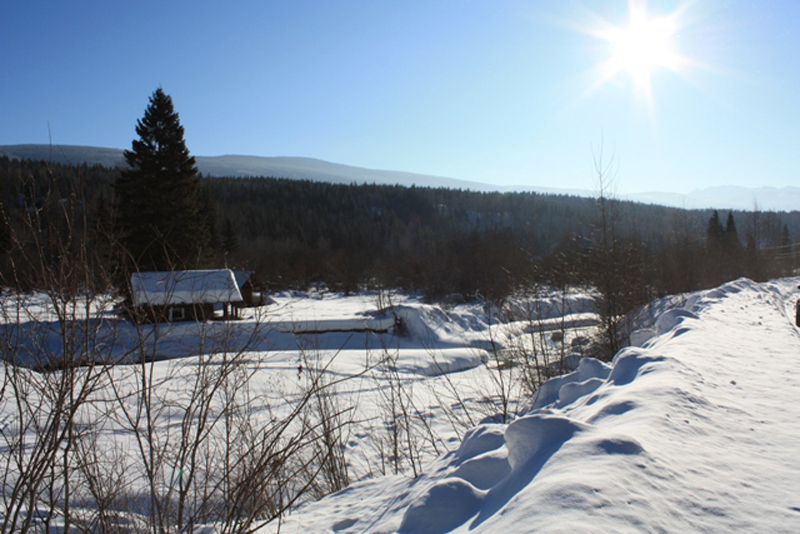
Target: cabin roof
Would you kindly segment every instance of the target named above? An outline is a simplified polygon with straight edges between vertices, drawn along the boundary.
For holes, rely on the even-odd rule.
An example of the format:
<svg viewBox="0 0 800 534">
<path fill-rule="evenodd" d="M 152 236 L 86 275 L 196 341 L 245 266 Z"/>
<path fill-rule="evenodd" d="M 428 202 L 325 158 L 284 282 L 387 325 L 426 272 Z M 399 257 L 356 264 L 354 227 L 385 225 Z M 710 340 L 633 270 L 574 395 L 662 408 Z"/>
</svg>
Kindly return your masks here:
<svg viewBox="0 0 800 534">
<path fill-rule="evenodd" d="M 241 289 L 244 285 L 249 279 L 253 273 L 253 271 L 232 270 L 237 286 Z"/>
<path fill-rule="evenodd" d="M 227 268 L 218 270 L 202 270 L 147 272 L 133 273 L 131 278 L 133 302 L 136 307 L 144 305 L 170 305 L 237 302 L 243 300 L 233 272 Z"/>
</svg>

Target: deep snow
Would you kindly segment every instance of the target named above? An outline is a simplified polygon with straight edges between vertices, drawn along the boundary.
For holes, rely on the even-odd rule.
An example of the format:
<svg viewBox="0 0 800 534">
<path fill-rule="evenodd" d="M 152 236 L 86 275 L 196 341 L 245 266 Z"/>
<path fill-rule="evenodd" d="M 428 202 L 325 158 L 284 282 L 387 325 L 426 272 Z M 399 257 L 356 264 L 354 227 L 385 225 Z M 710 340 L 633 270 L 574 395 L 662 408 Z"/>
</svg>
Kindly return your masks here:
<svg viewBox="0 0 800 534">
<path fill-rule="evenodd" d="M 233 370 L 223 381 L 235 388 L 237 412 L 247 427 L 273 429 L 283 424 L 313 380 L 321 373 L 333 406 L 348 421 L 341 432 L 350 480 L 359 480 L 393 472 L 413 473 L 440 454 L 457 447 L 466 432 L 484 419 L 496 419 L 500 403 L 509 418 L 530 398 L 522 394 L 521 366 L 507 366 L 509 354 L 535 342 L 539 356 L 549 355 L 548 364 L 578 356 L 583 347 L 581 342 L 592 328 L 566 319 L 562 324 L 577 326 L 564 333 L 563 341 L 553 341 L 552 332 L 562 326 L 545 322 L 559 313 L 586 314 L 590 301 L 581 290 L 563 294 L 541 293 L 537 306 L 521 306 L 508 317 L 498 321 L 498 310 L 482 304 L 463 304 L 446 308 L 425 303 L 415 295 L 377 293 L 346 296 L 324 292 L 273 294 L 271 305 L 244 311 L 242 321 L 212 321 L 136 326 L 113 313 L 114 302 L 105 296 L 87 296 L 92 302 L 73 302 L 59 313 L 68 320 L 59 322 L 54 303 L 44 294 L 2 294 L 0 335 L 4 359 L 32 367 L 58 368 L 66 345 L 79 357 L 117 364 L 103 368 L 89 398 L 73 419 L 108 465 L 101 468 L 111 486 L 121 488 L 118 505 L 128 521 L 143 522 L 145 512 L 138 503 L 149 491 L 138 435 L 143 435 L 143 402 L 151 403 L 153 443 L 165 460 L 154 477 L 162 492 L 173 491 L 176 474 L 184 471 L 179 455 L 183 429 L 195 429 L 201 419 L 189 410 L 219 368 Z M 9 459 L 20 435 L 33 444 L 38 433 L 31 421 L 49 411 L 48 385 L 39 373 L 3 363 L 0 373 L 31 390 L 19 403 L 13 395 L 0 396 L 0 460 Z M 226 448 L 226 395 L 218 394 L 208 400 L 212 417 L 203 435 L 211 456 Z M 92 521 L 92 495 L 75 496 L 72 511 Z M 32 516 L 47 516 L 46 503 L 32 512 Z M 200 468 L 209 477 L 219 476 L 219 470 Z M 1 474 L 16 478 L 14 468 L 7 467 Z M 408 416 L 398 425 L 398 409 Z M 17 410 L 26 412 L 26 420 L 20 423 Z M 295 417 L 292 432 L 303 422 Z M 402 323 L 401 336 L 394 324 Z M 391 301 L 391 312 L 382 310 Z M 73 487 L 86 488 L 79 480 Z M 173 424 L 182 419 L 187 426 Z"/>
<path fill-rule="evenodd" d="M 800 532 L 800 375 L 800 331 L 794 324 L 797 278 L 761 284 L 742 279 L 685 300 L 682 308 L 667 310 L 637 335 L 641 346 L 621 350 L 610 366 L 586 359 L 574 373 L 554 379 L 540 389 L 529 412 L 508 424 L 482 424 L 472 430 L 456 449 L 439 457 L 415 480 L 399 475 L 362 482 L 294 512 L 281 523 L 280 532 L 392 533 L 510 532 Z M 263 530 L 274 533 L 277 524 Z"/>
<path fill-rule="evenodd" d="M 742 279 L 707 292 L 662 299 L 643 309 L 634 322 L 633 346 L 620 352 L 611 364 L 580 357 L 585 340 L 592 332 L 589 294 L 541 294 L 534 307 L 521 301 L 503 318 L 493 308 L 475 304 L 442 309 L 410 296 L 391 295 L 395 313 L 383 315 L 379 295 L 275 294 L 273 305 L 252 312 L 240 323 L 189 323 L 137 329 L 114 318 L 109 306 L 97 308 L 89 324 L 99 329 L 111 359 L 126 356 L 142 335 L 145 349 L 166 360 L 153 363 L 154 399 L 170 415 L 200 368 L 218 362 L 220 347 L 246 344 L 252 396 L 268 403 L 268 410 L 250 415 L 280 417 L 282 406 L 301 387 L 309 364 L 321 366 L 329 377 L 342 380 L 333 394 L 339 406 L 351 410 L 345 450 L 355 484 L 317 502 L 309 502 L 261 531 L 291 533 L 604 532 L 800 532 L 800 406 L 800 330 L 793 324 L 798 278 L 758 284 Z M 40 295 L 29 295 L 21 308 L 12 298 L 4 299 L 4 340 L 18 342 L 22 357 L 58 350 L 58 324 L 47 301 Z M 387 395 L 401 386 L 417 424 L 424 423 L 428 437 L 417 436 L 415 459 L 421 475 L 413 479 L 409 457 L 394 459 L 403 474 L 384 476 L 394 471 L 387 454 Z M 533 347 L 552 364 L 564 359 L 577 365 L 576 371 L 549 380 L 532 396 L 524 396 L 520 365 L 506 368 L 497 357 Z M 134 458 L 130 433 L 112 413 L 98 429 L 97 447 L 122 464 Z M 129 365 L 108 370 L 124 404 L 127 390 L 135 390 L 137 375 Z M 14 407 L 3 402 L 0 424 L 4 436 L 14 434 Z M 497 411 L 507 396 L 509 414 L 523 414 L 507 424 L 498 423 Z M 408 332 L 403 336 L 379 332 L 400 319 Z M 98 390 L 98 399 L 114 398 L 108 390 Z M 99 414 L 91 409 L 81 415 L 92 421 Z M 131 479 L 131 492 L 141 482 Z"/>
</svg>

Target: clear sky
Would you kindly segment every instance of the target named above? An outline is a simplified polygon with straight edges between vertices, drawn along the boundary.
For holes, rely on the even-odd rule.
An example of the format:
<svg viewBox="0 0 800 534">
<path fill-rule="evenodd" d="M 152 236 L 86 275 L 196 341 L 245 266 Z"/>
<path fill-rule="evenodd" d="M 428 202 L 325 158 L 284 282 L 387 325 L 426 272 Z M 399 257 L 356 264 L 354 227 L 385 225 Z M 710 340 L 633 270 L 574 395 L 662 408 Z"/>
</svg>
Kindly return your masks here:
<svg viewBox="0 0 800 534">
<path fill-rule="evenodd" d="M 432 0 L 74 1 L 0 0 L 0 144 L 47 143 L 129 148 L 151 93 L 160 86 L 171 95 L 185 128 L 187 145 L 194 155 L 303 156 L 370 168 L 415 172 L 506 185 L 593 188 L 592 159 L 599 145 L 616 159 L 618 192 L 667 191 L 686 193 L 697 188 L 726 184 L 749 186 L 800 186 L 800 0 L 670 0 L 628 3 L 624 0 Z"/>
</svg>

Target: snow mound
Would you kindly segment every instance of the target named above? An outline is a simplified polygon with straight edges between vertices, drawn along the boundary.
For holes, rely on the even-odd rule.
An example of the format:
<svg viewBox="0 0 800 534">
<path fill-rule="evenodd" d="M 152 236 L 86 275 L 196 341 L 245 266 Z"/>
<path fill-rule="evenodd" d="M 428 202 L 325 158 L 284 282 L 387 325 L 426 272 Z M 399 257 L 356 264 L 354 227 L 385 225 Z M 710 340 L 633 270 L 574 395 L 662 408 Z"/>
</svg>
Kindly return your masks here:
<svg viewBox="0 0 800 534">
<path fill-rule="evenodd" d="M 582 358 L 576 370 L 567 374 L 549 379 L 539 387 L 533 398 L 532 412 L 558 402 L 562 405 L 568 404 L 578 397 L 589 393 L 591 389 L 596 388 L 602 381 L 608 377 L 611 371 L 611 367 L 598 360 L 590 358 Z M 577 384 L 571 388 L 563 389 L 570 384 Z"/>
<path fill-rule="evenodd" d="M 507 453 L 502 450 L 493 450 L 481 454 L 465 462 L 458 467 L 452 476 L 465 480 L 475 487 L 484 490 L 488 489 L 495 485 L 509 474 L 512 468 L 507 457 Z"/>
<path fill-rule="evenodd" d="M 615 356 L 613 369 L 608 378 L 608 382 L 616 386 L 620 386 L 629 384 L 635 380 L 638 376 L 651 372 L 654 365 L 666 361 L 663 356 L 654 355 L 644 349 L 631 347 L 621 351 Z"/>
<path fill-rule="evenodd" d="M 656 334 L 644 347 L 630 347 L 617 354 L 610 365 L 584 358 L 574 372 L 545 382 L 534 397 L 531 411 L 508 425 L 482 425 L 468 433 L 458 449 L 434 462 L 423 476 L 405 483 L 393 479 L 377 480 L 354 493 L 348 502 L 360 507 L 372 521 L 352 525 L 345 532 L 493 533 L 498 532 L 800 532 L 800 465 L 796 460 L 800 431 L 796 398 L 800 395 L 800 330 L 794 325 L 793 308 L 797 295 L 797 279 L 761 284 L 741 279 L 683 300 L 683 305 L 660 309 L 649 328 Z M 339 519 L 325 498 L 313 507 L 318 531 L 324 531 Z M 339 498 L 336 510 L 347 508 Z M 368 512 L 361 498 L 369 500 Z"/>
<path fill-rule="evenodd" d="M 454 463 L 457 465 L 476 456 L 501 447 L 505 442 L 504 433 L 505 425 L 493 424 L 485 424 L 476 427 L 468 432 L 465 436 L 460 446 L 454 454 Z"/>
<path fill-rule="evenodd" d="M 469 531 L 495 517 L 501 509 L 523 492 L 564 446 L 571 444 L 584 457 L 638 456 L 645 453 L 644 447 L 636 440 L 625 435 L 603 431 L 592 425 L 561 415 L 535 413 L 516 420 L 507 426 L 503 435 L 504 444 L 496 449 L 482 452 L 461 463 L 454 471 L 444 470 L 444 477 L 433 482 L 422 495 L 413 500 L 404 513 L 399 532 L 441 534 L 459 529 L 463 525 L 469 525 Z M 497 445 L 496 432 L 492 432 L 489 439 L 478 439 L 485 445 Z M 477 437 L 471 436 L 464 441 L 473 441 Z"/>
<path fill-rule="evenodd" d="M 454 455 L 451 465 L 456 467 L 453 476 L 465 480 L 477 488 L 482 489 L 489 489 L 510 472 L 511 468 L 508 462 L 505 446 L 505 433 L 506 425 L 492 424 L 485 424 L 479 426 L 467 433 L 461 445 Z"/>
<path fill-rule="evenodd" d="M 513 470 L 518 470 L 530 462 L 540 464 L 565 442 L 572 438 L 575 434 L 587 428 L 585 424 L 560 416 L 535 414 L 520 418 L 510 424 L 505 433 L 506 446 L 508 450 L 508 462 Z"/>
<path fill-rule="evenodd" d="M 471 520 L 470 530 L 492 517 L 527 486 L 565 444 L 572 442 L 587 455 L 611 455 L 634 456 L 644 453 L 644 446 L 628 435 L 602 430 L 592 424 L 551 411 L 572 405 L 605 385 L 621 386 L 631 383 L 640 372 L 647 372 L 647 366 L 663 359 L 631 350 L 618 356 L 613 367 L 585 357 L 574 372 L 548 380 L 540 389 L 533 410 L 508 425 L 482 425 L 470 432 L 452 457 L 443 479 L 436 481 L 408 507 L 403 517 L 399 532 L 419 532 L 437 534 L 452 531 Z M 610 405 L 601 416 L 595 416 L 596 421 L 613 414 L 621 415 L 635 408 L 635 403 Z"/>
<path fill-rule="evenodd" d="M 630 337 L 630 342 L 631 346 L 639 347 L 643 347 L 647 342 L 658 334 L 657 330 L 654 328 L 642 328 L 632 331 Z"/>
<path fill-rule="evenodd" d="M 418 502 L 411 505 L 405 514 L 399 529 L 399 533 L 420 534 L 442 534 L 448 532 L 464 523 L 475 514 L 481 503 L 483 494 L 466 481 L 459 479 L 446 479 L 430 488 L 424 497 Z"/>
<path fill-rule="evenodd" d="M 672 309 L 661 314 L 656 321 L 655 330 L 657 336 L 668 332 L 680 324 L 686 319 L 698 319 L 697 315 L 689 311 L 682 309 Z"/>
<path fill-rule="evenodd" d="M 393 306 L 392 313 L 398 322 L 406 332 L 407 336 L 418 341 L 428 347 L 442 346 L 442 344 L 458 344 L 463 345 L 464 339 L 470 339 L 470 333 L 485 332 L 487 324 L 479 319 L 481 312 L 475 313 L 475 310 L 458 307 L 448 312 L 437 306 L 418 304 L 414 306 L 401 305 Z"/>
</svg>

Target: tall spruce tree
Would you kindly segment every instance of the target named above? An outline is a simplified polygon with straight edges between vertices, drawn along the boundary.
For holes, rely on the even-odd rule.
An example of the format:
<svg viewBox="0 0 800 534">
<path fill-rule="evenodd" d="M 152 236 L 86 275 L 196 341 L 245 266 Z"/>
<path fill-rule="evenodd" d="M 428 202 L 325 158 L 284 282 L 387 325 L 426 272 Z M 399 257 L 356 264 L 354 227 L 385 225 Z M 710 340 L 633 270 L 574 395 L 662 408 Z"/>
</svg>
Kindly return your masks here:
<svg viewBox="0 0 800 534">
<path fill-rule="evenodd" d="M 714 210 L 712 215 L 708 220 L 706 233 L 707 245 L 712 248 L 720 246 L 724 240 L 725 230 L 722 224 L 718 211 Z"/>
<path fill-rule="evenodd" d="M 123 171 L 116 184 L 116 193 L 118 201 L 117 220 L 120 240 L 125 249 L 125 263 L 130 270 L 157 270 L 190 269 L 200 267 L 210 255 L 211 238 L 203 203 L 202 191 L 194 158 L 190 154 L 184 142 L 184 131 L 170 97 L 159 87 L 151 96 L 143 117 L 137 123 L 136 129 L 139 139 L 133 141 L 131 150 L 123 153 L 129 168 Z"/>
</svg>

